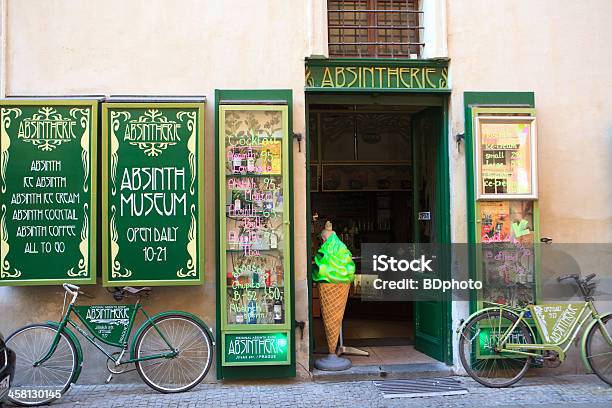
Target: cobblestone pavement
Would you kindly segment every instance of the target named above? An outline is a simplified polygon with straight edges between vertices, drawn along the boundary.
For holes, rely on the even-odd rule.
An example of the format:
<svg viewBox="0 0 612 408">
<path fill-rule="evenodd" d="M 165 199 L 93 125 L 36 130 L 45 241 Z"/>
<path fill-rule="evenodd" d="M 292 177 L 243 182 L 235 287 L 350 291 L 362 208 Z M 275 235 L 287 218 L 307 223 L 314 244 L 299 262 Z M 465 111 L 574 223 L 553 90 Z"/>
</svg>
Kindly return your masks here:
<svg viewBox="0 0 612 408">
<path fill-rule="evenodd" d="M 457 377 L 469 390 L 469 394 L 436 397 L 384 399 L 371 381 L 329 383 L 307 382 L 243 384 L 202 384 L 190 392 L 179 394 L 159 394 L 142 384 L 118 385 L 76 385 L 60 400 L 53 403 L 51 407 L 93 407 L 97 408 L 116 407 L 138 408 L 143 407 L 279 407 L 315 407 L 319 408 L 336 407 L 489 407 L 493 406 L 542 407 L 612 407 L 612 389 L 593 375 L 564 376 L 525 378 L 513 387 L 506 389 L 488 389 L 465 377 Z"/>
</svg>

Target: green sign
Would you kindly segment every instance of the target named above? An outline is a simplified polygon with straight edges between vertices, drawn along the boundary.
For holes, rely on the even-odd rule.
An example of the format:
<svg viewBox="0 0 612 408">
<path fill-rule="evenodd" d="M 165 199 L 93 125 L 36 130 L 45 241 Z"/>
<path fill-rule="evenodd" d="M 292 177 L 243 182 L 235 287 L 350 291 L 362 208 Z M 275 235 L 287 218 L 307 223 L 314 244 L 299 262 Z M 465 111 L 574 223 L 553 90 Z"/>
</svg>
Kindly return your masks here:
<svg viewBox="0 0 612 408">
<path fill-rule="evenodd" d="M 516 354 L 510 353 L 501 353 L 495 352 L 494 348 L 498 343 L 501 336 L 507 328 L 503 328 L 501 332 L 497 327 L 494 330 L 490 327 L 480 327 L 479 332 L 479 347 L 477 350 L 477 359 L 493 359 L 509 357 L 518 358 Z M 527 342 L 521 330 L 517 328 L 508 336 L 507 343 L 516 344 L 526 344 Z"/>
<path fill-rule="evenodd" d="M 223 364 L 228 366 L 235 365 L 244 365 L 289 364 L 289 341 L 287 332 L 280 332 L 276 333 L 225 333 L 223 347 Z"/>
<path fill-rule="evenodd" d="M 8 99 L 0 101 L 1 140 L 0 193 L 0 285 L 56 284 L 65 282 L 84 283 L 95 283 L 95 231 L 96 209 L 95 197 L 97 122 L 97 100 L 31 100 Z"/>
<path fill-rule="evenodd" d="M 308 59 L 306 64 L 305 77 L 305 88 L 315 88 L 319 90 L 329 89 L 380 90 L 411 90 L 415 91 L 434 90 L 443 90 L 448 91 L 448 69 L 446 60 L 414 60 L 413 61 L 369 59 Z"/>
<path fill-rule="evenodd" d="M 103 173 L 103 226 L 104 286 L 133 285 L 181 285 L 201 283 L 203 278 L 200 266 L 203 222 L 203 157 L 200 153 L 202 146 L 204 103 L 144 103 L 104 103 L 103 108 L 103 136 L 104 140 Z"/>
<path fill-rule="evenodd" d="M 133 305 L 93 305 L 89 306 L 75 306 L 74 310 L 81 320 L 96 337 L 108 344 L 116 346 L 122 346 L 127 341 L 134 318 L 136 307 Z"/>
<path fill-rule="evenodd" d="M 550 343 L 557 344 L 566 341 L 575 327 L 575 323 L 582 314 L 585 307 L 585 303 L 569 304 L 552 304 L 530 305 L 529 308 L 535 321 L 540 335 L 545 343 Z"/>
</svg>

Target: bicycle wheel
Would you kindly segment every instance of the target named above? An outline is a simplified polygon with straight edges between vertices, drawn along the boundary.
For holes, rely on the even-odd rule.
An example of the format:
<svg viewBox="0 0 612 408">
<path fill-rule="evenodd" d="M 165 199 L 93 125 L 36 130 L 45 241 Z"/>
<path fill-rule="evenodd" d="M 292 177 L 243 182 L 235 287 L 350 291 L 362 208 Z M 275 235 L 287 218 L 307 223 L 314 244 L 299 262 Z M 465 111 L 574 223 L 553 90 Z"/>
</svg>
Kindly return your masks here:
<svg viewBox="0 0 612 408">
<path fill-rule="evenodd" d="M 195 320 L 186 315 L 177 314 L 160 317 L 154 320 L 154 325 L 150 324 L 140 333 L 135 346 L 135 358 L 143 358 L 151 355 L 167 353 L 173 351 L 160 335 L 160 331 L 168 342 L 178 353 L 174 358 L 158 358 L 136 362 L 137 371 L 145 383 L 155 390 L 165 393 L 171 393 L 187 391 L 201 382 L 208 372 L 211 366 L 213 350 L 212 341 L 207 329 Z"/>
<path fill-rule="evenodd" d="M 499 388 L 510 386 L 522 378 L 525 374 L 531 361 L 530 357 L 522 357 L 509 353 L 502 353 L 497 350 L 497 343 L 506 330 L 512 326 L 517 320 L 517 316 L 506 311 L 498 310 L 484 311 L 468 321 L 460 336 L 459 349 L 460 357 L 463 367 L 470 376 L 479 383 L 488 387 Z M 520 322 L 510 337 L 508 342 L 523 344 L 533 342 L 530 331 L 524 322 Z"/>
<path fill-rule="evenodd" d="M 14 377 L 8 399 L 15 404 L 26 406 L 33 406 L 47 404 L 61 397 L 69 388 L 78 363 L 77 350 L 69 336 L 62 332 L 55 350 L 51 357 L 39 366 L 35 367 L 34 363 L 42 358 L 50 349 L 57 330 L 55 326 L 44 324 L 32 324 L 19 329 L 9 336 L 6 341 L 7 346 L 16 353 L 16 364 Z"/>
<path fill-rule="evenodd" d="M 595 374 L 602 380 L 612 386 L 612 346 L 607 341 L 599 324 L 595 324 L 590 330 L 587 336 L 585 352 L 587 360 Z M 608 335 L 612 337 L 612 315 L 607 315 L 602 320 L 607 331 Z"/>
</svg>

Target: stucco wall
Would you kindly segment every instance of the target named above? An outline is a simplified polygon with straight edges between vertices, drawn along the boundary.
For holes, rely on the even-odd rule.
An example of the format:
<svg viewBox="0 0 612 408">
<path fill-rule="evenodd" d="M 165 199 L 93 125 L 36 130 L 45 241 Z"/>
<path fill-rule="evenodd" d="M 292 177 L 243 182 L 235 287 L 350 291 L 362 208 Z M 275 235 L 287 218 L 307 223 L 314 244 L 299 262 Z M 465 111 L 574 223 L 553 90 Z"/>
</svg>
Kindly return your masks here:
<svg viewBox="0 0 612 408">
<path fill-rule="evenodd" d="M 128 94 L 161 95 L 206 95 L 209 99 L 206 114 L 206 133 L 205 192 L 211 204 L 206 207 L 206 220 L 214 220 L 214 88 L 254 89 L 283 88 L 294 89 L 293 131 L 304 133 L 304 56 L 326 54 L 326 0 L 232 0 L 204 1 L 130 0 L 82 1 L 60 0 L 2 0 L 2 50 L 0 94 L 9 96 L 28 95 Z M 456 242 L 466 242 L 465 148 L 454 143 L 454 135 L 463 132 L 463 91 L 534 90 L 538 112 L 541 233 L 560 242 L 608 242 L 612 241 L 611 171 L 609 157 L 612 150 L 612 110 L 609 93 L 612 83 L 610 48 L 612 4 L 609 0 L 569 1 L 534 0 L 526 3 L 509 0 L 425 0 L 425 57 L 451 57 L 450 80 L 452 88 L 450 120 L 451 194 L 452 239 Z M 58 318 L 62 297 L 58 288 L 0 288 L 0 331 L 6 333 L 28 322 Z M 214 326 L 215 298 L 215 271 L 214 222 L 206 225 L 206 284 L 202 287 L 176 288 L 156 288 L 145 304 L 152 311 L 178 307 L 197 313 Z M 305 145 L 303 141 L 301 153 L 294 142 L 296 320 L 308 321 L 305 252 Z M 98 353 L 91 353 L 82 377 L 85 382 L 100 382 L 107 376 Z M 297 332 L 298 375 L 306 377 L 308 327 L 302 340 Z M 113 302 L 101 287 L 91 287 L 96 299 L 88 302 Z M 455 322 L 466 315 L 467 306 L 459 302 L 452 308 Z"/>
<path fill-rule="evenodd" d="M 324 53 L 326 49 L 326 1 L 271 0 L 265 1 L 235 0 L 214 1 L 182 0 L 178 2 L 163 0 L 108 0 L 100 2 L 62 0 L 4 0 L 2 28 L 6 30 L 6 59 L 2 61 L 2 92 L 8 96 L 37 95 L 204 95 L 208 97 L 205 132 L 205 168 L 206 220 L 214 220 L 214 89 L 293 89 L 293 130 L 304 134 L 304 59 L 307 55 Z M 213 326 L 215 314 L 215 267 L 216 249 L 214 245 L 215 223 L 206 224 L 205 273 L 206 284 L 202 287 L 176 288 L 155 288 L 151 299 L 144 304 L 152 309 L 182 308 L 197 313 Z M 0 318 L 0 332 L 7 333 L 27 322 L 58 318 L 62 297 L 58 288 L 0 288 L 0 311 L 11 319 Z M 305 158 L 303 141 L 301 153 L 294 142 L 295 234 L 296 319 L 308 322 L 305 256 Z M 83 371 L 83 381 L 100 382 L 107 376 L 98 353 L 89 353 L 90 362 Z M 308 335 L 308 327 L 302 340 L 298 340 L 298 376 L 306 376 Z M 96 296 L 94 303 L 112 303 L 110 296 L 101 288 L 88 287 Z M 207 380 L 216 378 L 212 372 Z"/>
<path fill-rule="evenodd" d="M 452 134 L 462 133 L 464 128 L 463 91 L 535 91 L 539 137 L 539 180 L 542 235 L 554 238 L 556 242 L 612 242 L 612 192 L 610 156 L 612 152 L 612 108 L 610 90 L 612 83 L 612 54 L 610 50 L 612 2 L 606 0 L 570 1 L 534 0 L 526 3 L 509 0 L 470 0 L 466 1 L 447 1 L 449 55 L 451 59 L 452 111 Z M 460 154 L 454 148 L 455 210 L 464 214 L 465 195 L 463 149 Z M 456 223 L 454 230 L 456 241 L 465 241 L 465 223 Z"/>
<path fill-rule="evenodd" d="M 448 43 L 452 92 L 451 105 L 451 177 L 453 225 L 453 240 L 458 243 L 467 241 L 466 223 L 460 221 L 466 212 L 465 171 L 464 145 L 456 149 L 453 136 L 464 131 L 463 91 L 534 91 L 538 120 L 539 144 L 538 149 L 541 236 L 553 238 L 557 243 L 612 243 L 612 170 L 610 158 L 612 153 L 612 69 L 612 53 L 610 49 L 612 2 L 607 0 L 571 1 L 534 0 L 527 2 L 508 0 L 469 0 L 461 1 L 447 0 Z M 457 303 L 454 313 L 455 322 L 465 316 L 468 305 Z M 563 364 L 566 370 L 583 372 L 574 353 L 571 364 Z M 608 268 L 601 268 L 597 273 L 611 275 Z M 600 310 L 611 310 L 610 303 L 600 305 Z M 592 271 L 581 263 L 582 273 Z"/>
</svg>

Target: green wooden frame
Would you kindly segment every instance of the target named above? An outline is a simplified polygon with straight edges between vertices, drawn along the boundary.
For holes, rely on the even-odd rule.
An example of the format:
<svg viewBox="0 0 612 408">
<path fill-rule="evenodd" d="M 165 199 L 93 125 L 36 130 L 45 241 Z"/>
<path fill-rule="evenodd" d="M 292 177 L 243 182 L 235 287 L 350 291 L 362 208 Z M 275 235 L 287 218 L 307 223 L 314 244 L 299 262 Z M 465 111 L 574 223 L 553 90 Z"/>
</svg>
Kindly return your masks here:
<svg viewBox="0 0 612 408">
<path fill-rule="evenodd" d="M 508 108 L 512 109 L 523 108 L 535 108 L 535 98 L 533 92 L 464 92 L 465 148 L 466 176 L 466 199 L 468 243 L 473 246 L 479 241 L 477 229 L 475 182 L 474 156 L 473 109 L 486 107 L 499 109 Z M 478 279 L 479 273 L 475 251 L 469 251 L 469 262 L 470 278 Z M 470 313 L 477 311 L 481 306 L 477 300 L 476 294 L 472 293 L 470 300 Z M 537 262 L 539 258 L 538 252 L 536 251 L 536 282 L 538 282 L 539 266 Z M 534 224 L 537 216 L 534 212 Z M 536 292 L 536 300 L 538 295 Z"/>
<path fill-rule="evenodd" d="M 198 222 L 196 242 L 198 266 L 197 267 L 198 275 L 196 279 L 140 280 L 115 280 L 109 279 L 110 270 L 109 265 L 109 210 L 108 206 L 109 198 L 108 183 L 102 190 L 102 266 L 103 286 L 120 286 L 124 285 L 145 286 L 177 286 L 200 285 L 204 282 L 205 248 L 205 207 L 204 186 L 203 182 L 205 178 L 204 161 L 205 156 L 204 145 L 205 113 L 205 102 L 160 102 L 156 101 L 148 102 L 140 100 L 136 102 L 103 102 L 102 107 L 102 136 L 104 141 L 102 151 L 102 178 L 104 182 L 109 179 L 109 167 L 108 163 L 109 157 L 109 119 L 108 114 L 110 109 L 120 108 L 131 109 L 141 109 L 148 108 L 169 109 L 178 108 L 198 110 L 198 138 L 196 138 L 196 161 L 198 190 L 197 205 Z"/>
<path fill-rule="evenodd" d="M 537 169 L 537 122 L 534 108 L 486 108 L 476 107 L 472 109 L 472 129 L 475 130 L 476 122 L 481 114 L 487 114 L 481 118 L 488 119 L 498 119 L 501 117 L 507 117 L 509 121 L 525 120 L 530 117 L 530 126 L 531 130 L 530 141 L 530 156 L 532 166 Z M 473 165 L 475 170 L 476 196 L 476 200 L 537 200 L 538 196 L 538 178 L 537 171 L 531 173 L 532 190 L 530 194 L 486 194 L 479 191 L 480 180 L 478 180 L 478 170 L 480 166 L 478 162 L 478 138 L 475 132 L 472 138 L 474 144 L 473 148 L 474 158 Z M 511 114 L 521 114 L 521 116 L 508 116 Z"/>
<path fill-rule="evenodd" d="M 225 180 L 225 161 L 220 157 L 225 151 L 220 148 L 218 161 L 219 183 L 219 194 L 218 207 L 220 223 L 219 236 L 219 251 L 220 265 L 218 278 L 221 286 L 220 304 L 222 309 L 221 326 L 222 331 L 250 332 L 255 331 L 261 332 L 286 331 L 290 330 L 290 323 L 288 319 L 292 312 L 291 299 L 285 303 L 285 323 L 277 325 L 264 324 L 238 325 L 227 322 L 227 315 L 223 313 L 227 300 L 227 283 L 225 278 L 227 269 L 226 258 L 227 245 L 226 240 L 225 207 L 226 185 L 220 181 Z M 282 156 L 283 218 L 290 218 L 289 206 L 293 200 L 290 194 L 289 181 L 285 175 L 289 175 L 289 168 L 288 153 L 290 142 L 288 135 L 288 105 L 242 105 L 223 105 L 219 107 L 219 138 L 218 142 L 220 147 L 223 143 L 225 134 L 224 117 L 226 111 L 279 111 L 282 115 L 282 125 L 285 130 L 282 142 Z M 283 263 L 283 271 L 290 271 L 290 255 L 292 250 L 289 238 L 289 219 L 285 219 L 283 223 L 283 252 L 284 256 Z M 284 272 L 284 288 L 290 287 L 292 280 L 290 274 Z"/>
<path fill-rule="evenodd" d="M 90 212 L 91 216 L 89 240 L 89 277 L 84 278 L 48 279 L 40 279 L 23 281 L 15 280 L 4 280 L 0 281 L 0 286 L 24 286 L 53 285 L 66 283 L 79 284 L 95 284 L 97 276 L 98 256 L 98 238 L 97 234 L 98 204 L 98 142 L 100 135 L 98 130 L 99 108 L 99 104 L 103 98 L 99 97 L 88 98 L 86 97 L 64 98 L 33 98 L 9 98 L 0 100 L 0 107 L 20 105 L 29 107 L 42 105 L 57 106 L 82 106 L 91 108 L 90 139 L 90 206 Z"/>
<path fill-rule="evenodd" d="M 402 95 L 411 98 L 411 104 L 417 104 L 414 98 L 423 97 L 426 101 L 423 106 L 436 106 L 441 109 L 442 133 L 438 148 L 439 152 L 438 169 L 439 176 L 436 181 L 438 185 L 436 192 L 438 198 L 435 211 L 442 221 L 437 224 L 436 232 L 440 239 L 440 243 L 451 244 L 450 185 L 449 124 L 449 99 L 443 94 L 450 94 L 451 89 L 398 89 L 334 88 L 306 87 L 306 106 L 305 113 L 306 133 L 309 134 L 309 103 L 315 97 L 320 104 L 322 98 L 329 97 L 333 98 L 337 97 L 358 98 L 362 96 L 372 96 L 382 92 L 386 95 L 376 102 L 381 103 L 388 96 L 394 98 Z M 443 330 L 442 348 L 445 364 L 453 364 L 452 311 L 451 294 L 443 305 Z M 415 60 L 411 61 L 399 60 L 369 59 L 343 59 L 342 63 L 349 64 L 355 63 L 365 65 L 372 62 L 393 64 L 397 66 L 424 66 L 430 63 L 440 64 L 437 66 L 448 66 L 448 60 Z M 309 232 L 311 223 L 310 180 L 310 145 L 307 139 L 305 144 L 306 154 L 306 225 Z M 314 346 L 314 339 L 312 335 L 312 275 L 307 271 L 308 287 L 308 310 L 310 334 L 309 369 L 313 370 L 314 364 L 313 354 Z M 312 241 L 310 234 L 306 234 L 306 263 L 310 266 L 312 257 L 311 253 Z M 325 64 L 324 59 L 307 59 L 307 66 L 316 63 Z M 450 260 L 446 260 L 448 276 L 440 277 L 444 279 L 450 278 Z M 339 98 L 334 103 L 349 103 L 343 98 Z M 432 98 L 440 99 L 440 103 L 436 103 Z M 388 99 L 393 102 L 397 99 Z"/>
<path fill-rule="evenodd" d="M 289 253 L 290 265 L 288 276 L 290 280 L 289 291 L 284 293 L 289 293 L 290 313 L 286 314 L 286 320 L 289 324 L 289 351 L 290 365 L 261 365 L 223 366 L 221 357 L 216 359 L 217 379 L 221 380 L 281 378 L 296 377 L 296 364 L 295 360 L 296 348 L 294 339 L 295 333 L 295 311 L 294 304 L 295 300 L 294 275 L 294 256 L 293 252 L 294 244 L 293 210 L 294 204 L 290 199 L 289 208 L 289 234 L 288 238 L 291 250 Z M 216 170 L 215 195 L 217 201 L 215 208 L 219 209 L 221 197 L 219 191 L 219 177 L 219 154 L 221 147 L 219 141 L 219 115 L 220 107 L 226 104 L 270 104 L 272 100 L 275 104 L 287 104 L 287 128 L 290 136 L 292 135 L 293 96 L 291 90 L 283 89 L 241 90 L 217 90 L 215 92 L 215 166 Z M 217 303 L 216 312 L 216 338 L 223 340 L 221 326 L 222 319 L 221 302 L 221 284 L 217 279 L 216 288 Z M 289 147 L 288 152 L 289 172 L 286 176 L 289 182 L 289 190 L 286 197 L 293 197 L 293 140 L 289 136 L 287 143 Z M 221 244 L 220 235 L 221 213 L 215 217 L 215 239 L 217 250 Z M 217 255 L 216 260 L 217 276 L 221 268 L 221 257 Z"/>
</svg>

